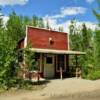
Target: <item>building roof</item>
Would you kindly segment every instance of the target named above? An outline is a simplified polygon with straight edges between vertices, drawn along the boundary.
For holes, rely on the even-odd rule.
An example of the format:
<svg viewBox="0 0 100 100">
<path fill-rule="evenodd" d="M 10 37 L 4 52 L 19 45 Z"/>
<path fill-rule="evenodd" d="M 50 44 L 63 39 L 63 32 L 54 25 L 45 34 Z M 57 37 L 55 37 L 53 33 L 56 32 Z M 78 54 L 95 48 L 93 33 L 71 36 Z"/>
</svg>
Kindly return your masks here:
<svg viewBox="0 0 100 100">
<path fill-rule="evenodd" d="M 37 53 L 45 53 L 58 54 L 72 54 L 83 55 L 87 53 L 85 52 L 76 51 L 64 50 L 59 50 L 49 49 L 45 49 L 35 48 L 31 48 L 29 49 Z"/>
</svg>

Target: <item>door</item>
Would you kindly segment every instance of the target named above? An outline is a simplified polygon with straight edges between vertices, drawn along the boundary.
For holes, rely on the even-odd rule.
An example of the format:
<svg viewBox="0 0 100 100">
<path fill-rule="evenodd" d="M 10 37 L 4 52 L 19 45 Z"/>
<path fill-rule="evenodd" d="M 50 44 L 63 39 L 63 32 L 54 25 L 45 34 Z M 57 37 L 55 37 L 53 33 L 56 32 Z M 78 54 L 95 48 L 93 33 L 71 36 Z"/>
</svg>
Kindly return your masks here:
<svg viewBox="0 0 100 100">
<path fill-rule="evenodd" d="M 54 69 L 55 71 L 54 66 L 54 55 L 47 54 L 44 58 L 44 77 L 47 78 L 53 78 L 54 76 Z"/>
</svg>

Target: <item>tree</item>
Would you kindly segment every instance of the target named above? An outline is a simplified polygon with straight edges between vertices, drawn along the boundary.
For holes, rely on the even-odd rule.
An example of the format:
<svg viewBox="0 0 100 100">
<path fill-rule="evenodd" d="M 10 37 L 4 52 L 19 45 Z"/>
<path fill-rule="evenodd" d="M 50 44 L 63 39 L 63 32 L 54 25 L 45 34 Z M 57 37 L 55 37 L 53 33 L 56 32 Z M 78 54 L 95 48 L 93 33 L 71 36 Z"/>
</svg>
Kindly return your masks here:
<svg viewBox="0 0 100 100">
<path fill-rule="evenodd" d="M 38 27 L 40 28 L 44 28 L 44 23 L 42 18 L 39 18 L 38 21 Z"/>
<path fill-rule="evenodd" d="M 89 49 L 91 41 L 91 33 L 87 28 L 85 24 L 84 25 L 83 23 L 81 32 L 82 36 L 82 47 L 83 51 L 87 51 L 85 50 Z"/>
<path fill-rule="evenodd" d="M 12 41 L 14 45 L 15 43 L 15 48 L 17 43 L 24 35 L 26 33 L 24 32 L 22 22 L 20 17 L 15 14 L 17 13 L 13 12 L 12 12 L 9 17 L 9 19 L 7 23 L 7 33 L 10 39 L 9 42 L 10 40 L 12 44 Z"/>
<path fill-rule="evenodd" d="M 63 32 L 63 27 L 59 27 L 58 31 L 59 29 L 59 32 Z"/>
<path fill-rule="evenodd" d="M 38 27 L 38 17 L 34 15 L 32 18 L 32 26 L 37 27 Z"/>
<path fill-rule="evenodd" d="M 19 85 L 18 80 L 17 73 L 19 68 L 18 65 L 18 52 L 16 48 L 17 44 L 17 43 L 24 35 L 22 21 L 19 15 L 18 17 L 15 12 L 12 12 L 9 17 L 9 20 L 8 20 L 6 28 L 4 26 L 3 28 L 2 19 L 1 17 L 0 21 L 1 19 L 0 23 L 1 27 L 0 25 L 0 87 L 8 89 L 13 86 L 16 86 L 16 84 Z"/>
<path fill-rule="evenodd" d="M 46 24 L 46 29 L 50 29 L 50 26 L 48 20 Z"/>
<path fill-rule="evenodd" d="M 24 33 L 26 29 L 26 25 L 32 25 L 32 22 L 31 24 L 32 20 L 27 16 L 22 16 L 20 17 L 22 22 L 23 29 Z"/>
<path fill-rule="evenodd" d="M 95 32 L 94 38 L 95 50 L 95 56 L 96 60 L 95 65 L 96 67 L 100 68 L 100 29 L 97 29 Z M 96 17 L 97 18 L 99 27 L 100 27 L 100 14 L 98 11 L 94 10 L 93 9 L 94 14 Z M 100 11 L 100 0 L 97 0 L 98 4 L 99 11 Z"/>
<path fill-rule="evenodd" d="M 95 57 L 96 55 L 95 59 L 96 57 L 96 63 L 95 61 L 96 65 L 95 63 L 96 67 L 100 68 L 100 30 L 96 30 L 94 38 L 95 39 L 94 43 L 95 41 Z"/>
<path fill-rule="evenodd" d="M 15 49 L 13 49 L 13 44 L 11 44 L 9 40 L 11 39 L 9 39 L 10 37 L 7 32 L 5 28 L 3 28 L 3 24 L 1 24 L 0 29 L 0 87 L 8 89 L 6 88 L 9 88 L 12 84 L 13 83 L 16 81 L 14 79 L 16 75 L 16 73 L 17 69 L 15 72 L 15 66 L 16 64 L 15 65 L 17 57 L 16 54 Z"/>
<path fill-rule="evenodd" d="M 89 29 L 88 30 L 85 24 L 84 24 L 79 28 L 80 27 L 77 28 L 76 26 L 77 22 L 73 21 L 72 20 L 70 27 L 70 43 L 71 41 L 70 46 L 72 50 L 75 50 L 82 51 L 86 52 L 86 55 L 84 56 L 80 56 L 79 58 L 79 62 L 83 64 L 81 65 L 84 65 L 83 70 L 84 68 L 84 74 L 87 75 L 88 75 L 88 74 L 90 71 L 90 67 L 93 68 L 94 66 L 94 62 L 95 58 L 94 54 L 94 50 L 93 35 L 93 31 Z"/>
<path fill-rule="evenodd" d="M 77 23 L 74 19 L 73 21 L 72 19 L 71 24 L 69 27 L 69 31 L 70 31 L 69 35 L 70 43 L 70 49 L 74 51 L 82 51 L 82 46 L 81 43 L 82 45 L 81 31 L 79 26 L 77 29 L 76 25 Z M 75 60 L 76 56 L 74 55 L 68 57 L 70 57 L 70 63 L 74 64 L 73 65 L 72 68 L 73 66 L 72 70 L 73 69 L 76 67 L 75 64 Z M 80 68 L 81 66 L 82 68 L 81 63 L 83 64 L 83 61 L 82 56 L 78 56 L 78 63 L 80 63 Z M 79 67 L 78 65 L 77 67 Z"/>
<path fill-rule="evenodd" d="M 80 29 L 79 28 L 77 29 L 75 20 L 73 20 L 72 19 L 71 24 L 69 27 L 70 35 L 69 33 L 70 41 L 70 48 L 73 50 L 82 50 L 81 47 L 81 38 Z"/>
<path fill-rule="evenodd" d="M 32 71 L 37 70 L 37 66 L 35 66 L 36 64 L 35 57 L 35 53 L 34 52 L 30 50 L 31 44 L 28 44 L 26 48 L 24 50 L 24 54 L 25 58 L 24 56 L 25 60 L 24 58 L 26 65 L 26 70 L 28 71 Z"/>
</svg>

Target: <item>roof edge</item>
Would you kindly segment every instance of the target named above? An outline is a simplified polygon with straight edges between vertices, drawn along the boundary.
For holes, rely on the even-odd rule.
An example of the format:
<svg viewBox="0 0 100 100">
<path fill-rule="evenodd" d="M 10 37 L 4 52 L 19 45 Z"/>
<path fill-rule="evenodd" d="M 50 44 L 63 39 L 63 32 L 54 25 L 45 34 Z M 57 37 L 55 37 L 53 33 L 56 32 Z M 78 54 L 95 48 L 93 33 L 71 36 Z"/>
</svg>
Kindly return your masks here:
<svg viewBox="0 0 100 100">
<path fill-rule="evenodd" d="M 34 48 L 30 48 L 30 50 L 38 53 L 45 53 L 58 54 L 71 54 L 84 55 L 87 53 L 85 52 L 76 51 L 64 50 L 60 50 L 50 49 L 46 49 Z"/>
<path fill-rule="evenodd" d="M 35 27 L 30 25 L 26 25 L 27 29 L 29 26 L 31 28 L 44 30 L 49 31 L 61 33 L 68 34 L 67 32 L 62 32 L 50 29 L 43 28 Z"/>
</svg>

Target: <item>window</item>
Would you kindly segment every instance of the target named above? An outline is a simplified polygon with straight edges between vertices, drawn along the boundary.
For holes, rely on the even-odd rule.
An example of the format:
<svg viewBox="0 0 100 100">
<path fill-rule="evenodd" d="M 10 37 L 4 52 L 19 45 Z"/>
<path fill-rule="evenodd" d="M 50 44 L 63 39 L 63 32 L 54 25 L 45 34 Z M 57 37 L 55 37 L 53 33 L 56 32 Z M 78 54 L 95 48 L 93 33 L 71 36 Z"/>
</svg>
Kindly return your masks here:
<svg viewBox="0 0 100 100">
<path fill-rule="evenodd" d="M 52 64 L 52 57 L 47 57 L 46 60 L 47 65 L 48 64 Z"/>
</svg>

